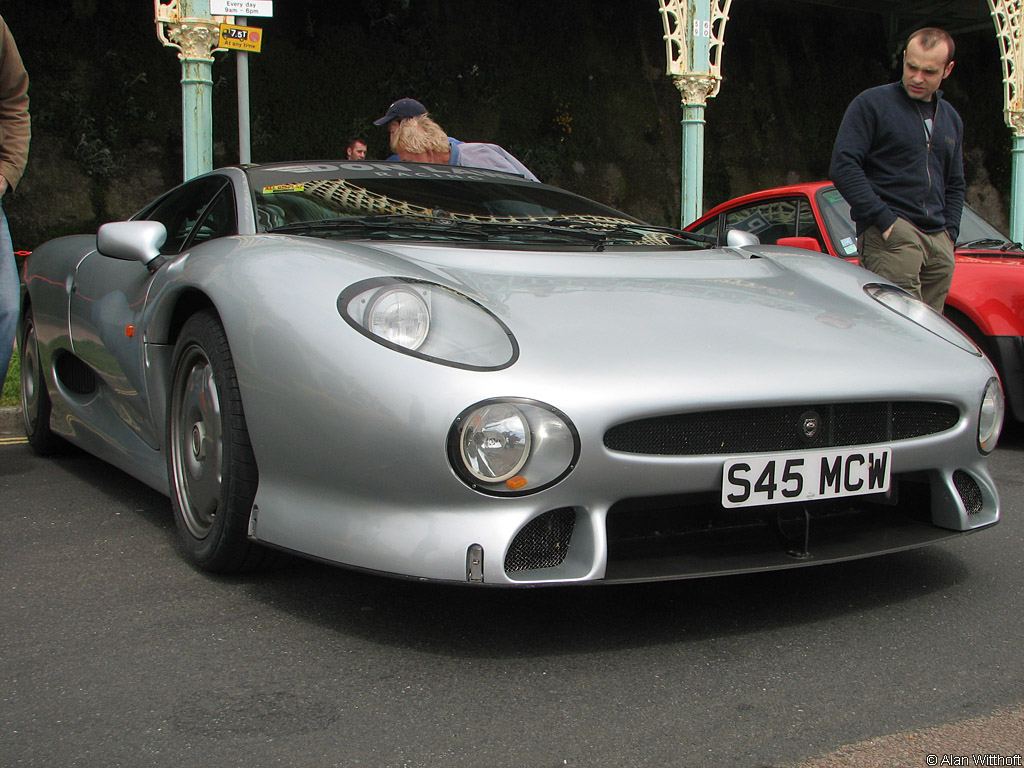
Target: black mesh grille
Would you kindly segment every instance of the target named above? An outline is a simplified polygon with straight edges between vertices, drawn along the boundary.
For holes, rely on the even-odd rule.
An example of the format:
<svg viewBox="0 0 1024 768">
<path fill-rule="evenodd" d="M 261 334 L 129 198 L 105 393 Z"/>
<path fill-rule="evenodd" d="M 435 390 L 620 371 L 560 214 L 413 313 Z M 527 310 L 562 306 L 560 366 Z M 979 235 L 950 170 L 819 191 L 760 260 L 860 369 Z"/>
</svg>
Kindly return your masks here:
<svg viewBox="0 0 1024 768">
<path fill-rule="evenodd" d="M 555 567 L 561 564 L 565 559 L 576 518 L 575 509 L 565 508 L 544 513 L 527 524 L 515 537 L 506 555 L 505 562 L 505 572 L 514 572 Z"/>
<path fill-rule="evenodd" d="M 959 410 L 951 404 L 901 401 L 836 404 L 813 404 L 766 408 L 754 408 L 680 414 L 639 420 L 614 426 L 605 434 L 604 443 L 610 450 L 647 455 L 707 455 L 758 452 L 770 452 L 887 442 L 933 434 L 952 428 L 959 420 Z"/>
<path fill-rule="evenodd" d="M 981 491 L 974 479 L 967 473 L 961 470 L 956 470 L 953 475 L 953 482 L 969 515 L 974 515 L 981 511 L 983 506 L 983 499 Z"/>
<path fill-rule="evenodd" d="M 96 376 L 90 367 L 73 355 L 64 353 L 55 360 L 55 371 L 58 378 L 65 388 L 76 394 L 87 395 L 95 391 L 98 383 Z"/>
</svg>

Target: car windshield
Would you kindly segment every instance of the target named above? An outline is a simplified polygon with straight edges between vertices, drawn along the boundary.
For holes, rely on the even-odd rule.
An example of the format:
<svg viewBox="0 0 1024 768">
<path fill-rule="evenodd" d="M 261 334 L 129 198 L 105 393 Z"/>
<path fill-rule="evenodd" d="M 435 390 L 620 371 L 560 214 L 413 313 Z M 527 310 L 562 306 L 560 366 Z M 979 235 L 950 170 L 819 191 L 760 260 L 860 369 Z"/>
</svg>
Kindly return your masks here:
<svg viewBox="0 0 1024 768">
<path fill-rule="evenodd" d="M 857 252 L 856 230 L 851 217 L 849 205 L 835 187 L 827 187 L 818 191 L 817 198 L 821 212 L 831 239 L 836 246 L 841 256 L 855 256 Z M 960 248 L 980 248 L 996 250 L 1017 250 L 1020 246 L 1013 242 L 966 203 L 963 209 L 959 234 L 956 246 Z"/>
<path fill-rule="evenodd" d="M 389 162 L 373 163 L 324 163 L 301 165 L 272 165 L 247 169 L 253 189 L 260 231 L 308 235 L 319 237 L 518 243 L 578 244 L 598 249 L 610 244 L 706 247 L 707 239 L 669 228 L 645 224 L 626 214 L 583 197 L 508 174 L 482 169 Z"/>
<path fill-rule="evenodd" d="M 961 222 L 961 227 L 957 242 L 957 246 L 961 248 L 983 248 L 1001 250 L 1019 249 L 1019 245 L 1013 242 L 1005 235 L 971 208 L 965 205 Z"/>
<path fill-rule="evenodd" d="M 850 206 L 834 186 L 820 189 L 816 194 L 817 200 L 829 238 L 838 250 L 840 256 L 855 256 L 857 252 L 857 244 L 856 231 L 850 213 Z"/>
</svg>

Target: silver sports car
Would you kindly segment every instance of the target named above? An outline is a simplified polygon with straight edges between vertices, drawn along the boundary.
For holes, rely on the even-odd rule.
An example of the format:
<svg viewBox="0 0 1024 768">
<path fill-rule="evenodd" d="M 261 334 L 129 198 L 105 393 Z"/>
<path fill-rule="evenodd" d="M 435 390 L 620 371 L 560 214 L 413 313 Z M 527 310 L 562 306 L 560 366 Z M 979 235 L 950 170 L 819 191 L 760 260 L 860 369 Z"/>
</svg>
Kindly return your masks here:
<svg viewBox="0 0 1024 768">
<path fill-rule="evenodd" d="M 230 572 L 259 567 L 280 550 L 371 571 L 441 581 L 515 585 L 678 578 L 823 563 L 907 549 L 991 526 L 999 519 L 998 494 L 986 462 L 1002 428 L 1003 398 L 996 372 L 971 341 L 938 314 L 865 270 L 803 250 L 761 245 L 750 235 L 732 232 L 726 244 L 641 222 L 593 201 L 515 176 L 473 168 L 394 163 L 315 162 L 223 168 L 180 185 L 128 220 L 43 244 L 28 259 L 20 332 L 24 415 L 31 445 L 44 453 L 70 441 L 168 495 L 187 553 L 204 570 Z"/>
</svg>

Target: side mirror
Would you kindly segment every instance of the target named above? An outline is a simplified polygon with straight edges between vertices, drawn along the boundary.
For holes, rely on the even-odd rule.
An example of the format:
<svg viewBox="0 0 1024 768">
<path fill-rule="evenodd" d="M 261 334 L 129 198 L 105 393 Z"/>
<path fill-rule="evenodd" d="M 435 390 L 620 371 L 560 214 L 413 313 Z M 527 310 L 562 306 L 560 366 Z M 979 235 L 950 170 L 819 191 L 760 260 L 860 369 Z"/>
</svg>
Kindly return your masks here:
<svg viewBox="0 0 1024 768">
<path fill-rule="evenodd" d="M 102 225 L 97 232 L 97 249 L 102 255 L 121 260 L 138 261 L 154 272 L 163 262 L 159 249 L 166 241 L 167 233 L 164 224 L 157 221 L 140 220 L 113 222 Z"/>
<path fill-rule="evenodd" d="M 776 244 L 780 246 L 785 246 L 789 247 L 809 250 L 818 252 L 822 252 L 820 244 L 816 238 L 801 236 L 795 236 L 793 237 L 787 237 L 779 238 Z"/>
<path fill-rule="evenodd" d="M 726 245 L 733 247 L 739 247 L 759 245 L 760 241 L 757 236 L 747 231 L 739 229 L 729 229 L 726 236 Z"/>
</svg>

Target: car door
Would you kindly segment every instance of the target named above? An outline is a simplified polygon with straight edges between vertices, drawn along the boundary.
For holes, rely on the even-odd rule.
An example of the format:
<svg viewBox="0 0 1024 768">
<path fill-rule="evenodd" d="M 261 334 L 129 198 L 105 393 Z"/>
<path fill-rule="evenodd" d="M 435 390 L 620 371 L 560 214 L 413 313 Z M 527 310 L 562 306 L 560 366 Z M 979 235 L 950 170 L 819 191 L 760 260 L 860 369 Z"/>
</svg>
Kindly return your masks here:
<svg viewBox="0 0 1024 768">
<path fill-rule="evenodd" d="M 97 396 L 109 399 L 110 411 L 151 447 L 158 448 L 162 431 L 155 428 L 145 391 L 145 337 L 141 321 L 154 274 L 142 263 L 108 257 L 94 251 L 81 262 L 74 276 L 70 298 L 70 332 L 75 355 L 86 363 L 99 379 Z M 173 190 L 134 218 L 163 222 L 169 233 L 160 253 L 173 257 L 203 240 L 238 232 L 230 181 L 220 176 L 204 176 Z"/>
</svg>

